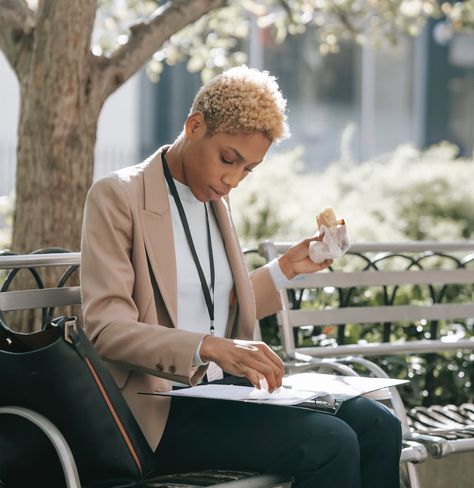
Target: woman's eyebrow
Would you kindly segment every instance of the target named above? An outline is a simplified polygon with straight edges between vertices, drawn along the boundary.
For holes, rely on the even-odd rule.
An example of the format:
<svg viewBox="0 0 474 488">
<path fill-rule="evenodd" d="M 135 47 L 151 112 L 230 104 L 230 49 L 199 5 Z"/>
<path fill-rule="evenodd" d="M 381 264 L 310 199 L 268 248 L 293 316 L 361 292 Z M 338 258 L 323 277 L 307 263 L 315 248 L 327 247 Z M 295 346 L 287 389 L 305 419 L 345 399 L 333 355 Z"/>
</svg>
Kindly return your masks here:
<svg viewBox="0 0 474 488">
<path fill-rule="evenodd" d="M 229 150 L 230 150 L 235 153 L 236 156 L 239 161 L 243 162 L 247 161 L 246 160 L 237 149 L 229 146 L 229 147 L 225 148 Z M 251 164 L 258 164 L 262 162 L 263 161 L 260 161 L 256 162 Z"/>
<path fill-rule="evenodd" d="M 233 152 L 234 152 L 238 160 L 239 159 L 241 161 L 245 161 L 245 159 L 238 150 L 230 146 L 225 149 L 232 151 Z"/>
</svg>

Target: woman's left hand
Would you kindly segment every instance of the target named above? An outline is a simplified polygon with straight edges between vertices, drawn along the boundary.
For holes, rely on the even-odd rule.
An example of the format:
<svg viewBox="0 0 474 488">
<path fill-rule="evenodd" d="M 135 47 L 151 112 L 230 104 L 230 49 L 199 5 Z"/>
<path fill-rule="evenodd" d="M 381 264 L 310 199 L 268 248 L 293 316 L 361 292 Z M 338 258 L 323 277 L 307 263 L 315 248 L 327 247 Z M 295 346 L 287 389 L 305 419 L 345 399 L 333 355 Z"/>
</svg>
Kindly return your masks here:
<svg viewBox="0 0 474 488">
<path fill-rule="evenodd" d="M 317 236 L 305 239 L 294 245 L 279 258 L 279 264 L 282 271 L 287 278 L 291 279 L 295 276 L 302 273 L 311 273 L 325 269 L 331 265 L 333 261 L 332 259 L 328 259 L 320 263 L 313 262 L 309 257 L 309 244 L 314 241 L 320 241 L 323 236 Z"/>
</svg>

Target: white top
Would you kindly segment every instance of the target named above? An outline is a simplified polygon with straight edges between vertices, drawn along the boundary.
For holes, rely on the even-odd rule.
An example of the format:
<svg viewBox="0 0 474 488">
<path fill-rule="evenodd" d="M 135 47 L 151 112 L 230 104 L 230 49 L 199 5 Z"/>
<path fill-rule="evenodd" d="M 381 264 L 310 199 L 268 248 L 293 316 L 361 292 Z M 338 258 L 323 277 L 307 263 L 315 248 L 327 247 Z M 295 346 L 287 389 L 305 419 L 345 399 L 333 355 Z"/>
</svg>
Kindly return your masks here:
<svg viewBox="0 0 474 488">
<path fill-rule="evenodd" d="M 199 277 L 174 199 L 167 185 L 171 212 L 174 242 L 176 257 L 177 289 L 177 327 L 187 330 L 204 333 L 210 333 L 210 319 Z M 215 271 L 214 316 L 214 335 L 224 337 L 228 316 L 230 297 L 233 286 L 233 279 L 223 241 L 211 206 L 207 203 Z M 174 179 L 175 185 L 185 212 L 196 251 L 208 285 L 210 288 L 210 266 L 207 237 L 207 231 L 204 204 L 195 198 L 188 186 Z M 286 285 L 287 280 L 281 271 L 277 258 L 267 265 L 275 285 L 279 289 Z M 194 354 L 193 365 L 200 365 L 205 364 L 199 356 L 200 344 Z M 210 368 L 215 370 L 217 365 L 211 364 Z"/>
<path fill-rule="evenodd" d="M 210 333 L 210 319 L 200 280 L 174 199 L 168 189 L 172 220 L 174 241 L 176 256 L 177 286 L 177 328 L 203 333 Z M 230 296 L 233 285 L 233 279 L 221 235 L 214 214 L 210 205 L 206 203 L 208 212 L 215 271 L 214 320 L 215 336 L 224 336 L 228 315 Z M 197 254 L 207 283 L 210 288 L 211 281 L 206 221 L 204 204 L 195 198 L 188 186 L 174 180 L 180 199 L 184 209 Z"/>
</svg>

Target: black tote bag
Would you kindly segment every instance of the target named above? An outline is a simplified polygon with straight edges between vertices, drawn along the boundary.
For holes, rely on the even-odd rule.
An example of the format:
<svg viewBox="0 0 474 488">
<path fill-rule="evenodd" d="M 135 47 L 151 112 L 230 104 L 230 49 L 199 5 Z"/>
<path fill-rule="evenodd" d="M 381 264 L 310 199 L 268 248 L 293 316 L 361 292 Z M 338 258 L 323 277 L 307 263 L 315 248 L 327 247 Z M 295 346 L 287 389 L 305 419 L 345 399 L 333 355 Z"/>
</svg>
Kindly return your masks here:
<svg viewBox="0 0 474 488">
<path fill-rule="evenodd" d="M 70 446 L 77 465 L 82 486 L 87 488 L 133 486 L 153 471 L 155 458 L 139 427 L 109 372 L 92 347 L 75 317 L 66 318 L 62 317 L 51 322 L 43 331 L 30 334 L 13 333 L 0 319 L 0 405 L 26 407 L 41 413 L 57 426 Z M 7 487 L 40 486 L 64 486 L 64 480 L 57 456 L 49 441 L 39 429 L 23 419 L 2 414 L 0 421 L 0 479 Z"/>
</svg>

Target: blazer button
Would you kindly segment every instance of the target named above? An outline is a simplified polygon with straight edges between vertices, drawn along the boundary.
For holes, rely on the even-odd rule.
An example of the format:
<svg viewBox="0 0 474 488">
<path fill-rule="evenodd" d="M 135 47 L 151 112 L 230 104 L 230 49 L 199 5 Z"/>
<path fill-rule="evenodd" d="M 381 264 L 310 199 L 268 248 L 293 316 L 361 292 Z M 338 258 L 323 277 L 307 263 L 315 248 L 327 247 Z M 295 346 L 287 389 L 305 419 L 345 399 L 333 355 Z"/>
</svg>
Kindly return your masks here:
<svg viewBox="0 0 474 488">
<path fill-rule="evenodd" d="M 164 369 L 162 364 L 158 363 L 155 367 L 157 371 L 163 371 L 163 369 Z"/>
<path fill-rule="evenodd" d="M 176 367 L 174 365 L 170 365 L 172 366 L 169 366 L 169 372 L 171 373 L 175 373 L 176 371 Z"/>
</svg>

